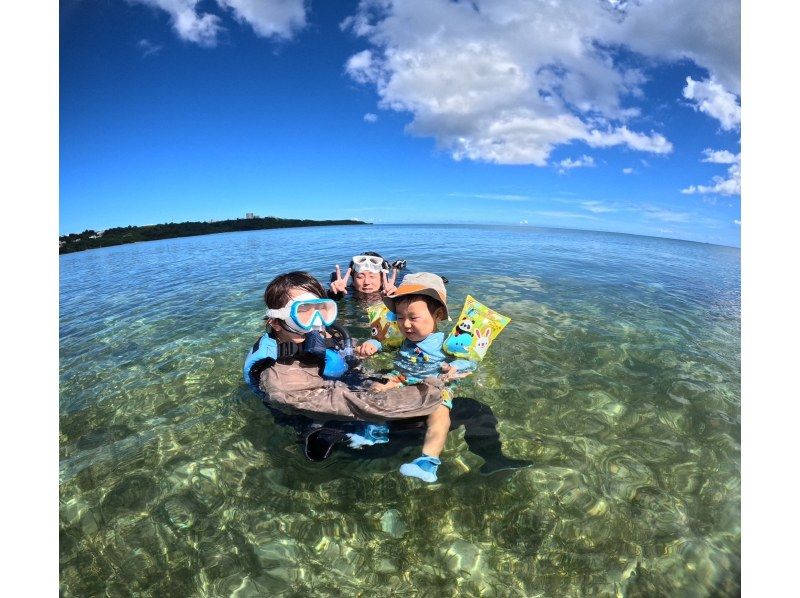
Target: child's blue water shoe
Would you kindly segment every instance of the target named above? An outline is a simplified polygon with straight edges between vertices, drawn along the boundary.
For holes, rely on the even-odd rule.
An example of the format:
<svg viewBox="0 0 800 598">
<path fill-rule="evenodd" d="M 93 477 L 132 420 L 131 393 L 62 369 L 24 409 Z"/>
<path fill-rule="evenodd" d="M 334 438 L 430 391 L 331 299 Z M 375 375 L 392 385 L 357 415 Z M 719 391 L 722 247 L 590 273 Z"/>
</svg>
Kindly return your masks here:
<svg viewBox="0 0 800 598">
<path fill-rule="evenodd" d="M 410 463 L 402 464 L 399 470 L 401 474 L 405 476 L 418 478 L 428 483 L 436 482 L 438 478 L 436 474 L 438 467 L 441 463 L 440 459 L 422 454 L 422 456 L 414 460 Z"/>
</svg>

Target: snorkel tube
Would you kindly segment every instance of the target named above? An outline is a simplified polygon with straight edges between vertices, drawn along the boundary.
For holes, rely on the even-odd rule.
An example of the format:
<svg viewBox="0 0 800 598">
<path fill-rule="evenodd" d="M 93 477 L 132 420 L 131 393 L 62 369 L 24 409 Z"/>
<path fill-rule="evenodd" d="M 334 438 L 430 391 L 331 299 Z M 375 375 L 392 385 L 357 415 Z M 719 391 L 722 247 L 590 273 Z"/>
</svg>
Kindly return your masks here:
<svg viewBox="0 0 800 598">
<path fill-rule="evenodd" d="M 343 357 L 348 365 L 351 366 L 358 361 L 354 354 L 352 337 L 345 327 L 335 323 L 328 326 L 329 332 L 332 332 L 331 336 L 339 347 L 338 352 L 341 357 Z"/>
<path fill-rule="evenodd" d="M 320 372 L 324 379 L 338 379 L 346 373 L 350 364 L 346 357 L 348 350 L 352 355 L 352 343 L 346 330 L 339 326 L 332 323 L 327 326 L 341 336 L 341 343 L 334 340 L 333 347 L 328 348 L 324 333 L 314 330 L 306 334 L 304 342 L 300 346 L 300 350 L 307 355 L 311 355 L 322 360 Z M 341 344 L 341 349 L 336 346 Z"/>
</svg>

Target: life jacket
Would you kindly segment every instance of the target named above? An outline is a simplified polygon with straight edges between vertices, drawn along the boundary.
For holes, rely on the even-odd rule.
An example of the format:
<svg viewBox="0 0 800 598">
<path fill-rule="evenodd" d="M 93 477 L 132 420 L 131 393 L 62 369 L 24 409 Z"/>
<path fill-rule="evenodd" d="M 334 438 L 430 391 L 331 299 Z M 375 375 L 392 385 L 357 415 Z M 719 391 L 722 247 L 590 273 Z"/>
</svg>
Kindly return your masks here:
<svg viewBox="0 0 800 598">
<path fill-rule="evenodd" d="M 339 379 L 348 369 L 348 359 L 352 359 L 352 342 L 349 333 L 344 327 L 334 324 L 328 328 L 336 335 L 325 340 L 326 347 L 323 361 L 318 354 L 309 354 L 304 350 L 303 345 L 291 342 L 279 342 L 267 331 L 252 347 L 246 357 L 243 367 L 243 375 L 245 383 L 258 395 L 264 397 L 265 393 L 260 389 L 260 379 L 262 371 L 280 361 L 290 361 L 295 359 L 320 362 L 321 368 L 320 374 L 325 378 Z"/>
</svg>

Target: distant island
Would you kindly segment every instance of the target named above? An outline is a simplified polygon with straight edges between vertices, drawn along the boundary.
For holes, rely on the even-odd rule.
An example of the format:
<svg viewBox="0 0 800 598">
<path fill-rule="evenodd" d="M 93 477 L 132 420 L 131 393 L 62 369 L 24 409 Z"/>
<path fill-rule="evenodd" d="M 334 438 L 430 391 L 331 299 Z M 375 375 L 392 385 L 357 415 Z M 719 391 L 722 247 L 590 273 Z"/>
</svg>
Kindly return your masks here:
<svg viewBox="0 0 800 598">
<path fill-rule="evenodd" d="M 280 228 L 343 225 L 364 225 L 369 223 L 356 220 L 316 220 L 285 219 L 273 217 L 259 217 L 249 213 L 245 218 L 218 221 L 173 223 L 139 226 L 132 226 L 111 228 L 101 231 L 88 230 L 59 237 L 59 255 L 90 249 L 144 241 L 230 232 Z"/>
</svg>

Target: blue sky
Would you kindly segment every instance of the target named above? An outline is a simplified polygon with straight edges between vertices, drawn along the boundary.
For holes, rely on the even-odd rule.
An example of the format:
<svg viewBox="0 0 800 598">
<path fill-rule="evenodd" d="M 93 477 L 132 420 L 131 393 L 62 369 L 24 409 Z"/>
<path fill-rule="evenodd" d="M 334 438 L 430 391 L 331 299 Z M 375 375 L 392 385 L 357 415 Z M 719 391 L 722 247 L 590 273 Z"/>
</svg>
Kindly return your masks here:
<svg viewBox="0 0 800 598">
<path fill-rule="evenodd" d="M 60 13 L 59 233 L 118 226 L 242 217 L 246 212 L 283 217 L 360 219 L 378 223 L 469 222 L 594 229 L 740 245 L 740 11 L 738 1 L 657 0 L 629 3 L 603 0 L 454 2 L 448 0 L 335 2 L 288 0 L 110 0 L 103 2 L 63 0 Z"/>
</svg>

